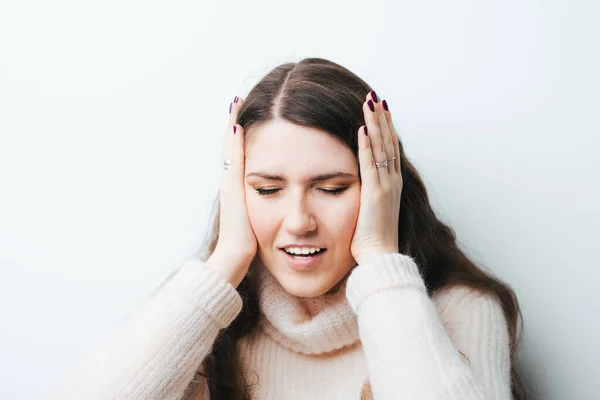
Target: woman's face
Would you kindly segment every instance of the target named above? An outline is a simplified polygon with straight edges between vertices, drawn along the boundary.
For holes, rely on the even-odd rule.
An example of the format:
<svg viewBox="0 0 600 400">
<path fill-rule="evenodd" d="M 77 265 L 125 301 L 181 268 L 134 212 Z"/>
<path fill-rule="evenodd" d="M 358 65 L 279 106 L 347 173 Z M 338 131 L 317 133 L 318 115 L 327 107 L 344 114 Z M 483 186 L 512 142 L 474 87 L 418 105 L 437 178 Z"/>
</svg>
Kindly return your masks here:
<svg viewBox="0 0 600 400">
<path fill-rule="evenodd" d="M 262 126 L 255 131 L 246 147 L 246 199 L 249 218 L 258 242 L 258 253 L 263 263 L 282 286 L 291 294 L 301 297 L 312 297 L 322 295 L 335 287 L 356 264 L 349 249 L 357 221 L 360 203 L 360 186 L 357 161 L 351 150 L 331 135 L 316 129 L 299 126 L 286 121 L 276 120 Z M 307 258 L 288 255 L 282 248 L 293 244 L 313 246 L 325 250 L 317 256 Z M 296 270 L 292 265 L 313 262 L 310 267 Z M 344 174 L 319 180 L 313 180 L 321 175 Z M 326 194 L 325 190 L 335 191 Z"/>
</svg>

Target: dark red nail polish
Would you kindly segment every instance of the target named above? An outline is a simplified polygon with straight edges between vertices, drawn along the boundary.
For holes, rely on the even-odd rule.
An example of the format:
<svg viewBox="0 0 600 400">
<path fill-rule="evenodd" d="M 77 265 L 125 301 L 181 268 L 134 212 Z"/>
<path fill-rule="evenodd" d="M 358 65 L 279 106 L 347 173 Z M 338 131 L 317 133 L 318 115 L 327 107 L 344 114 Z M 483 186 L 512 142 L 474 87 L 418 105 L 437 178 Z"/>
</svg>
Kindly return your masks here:
<svg viewBox="0 0 600 400">
<path fill-rule="evenodd" d="M 230 103 L 229 112 L 230 114 L 232 109 L 232 104 L 234 103 Z"/>
<path fill-rule="evenodd" d="M 375 91 L 372 91 L 371 94 L 371 96 L 374 102 L 377 103 L 378 103 L 378 99 Z"/>
<path fill-rule="evenodd" d="M 233 131 L 235 135 L 236 133 L 237 128 L 235 124 L 233 127 Z"/>
<path fill-rule="evenodd" d="M 374 112 L 375 110 L 374 105 L 372 100 L 369 100 L 368 103 L 368 105 L 371 111 Z"/>
<path fill-rule="evenodd" d="M 365 135 L 368 136 L 368 129 L 366 125 L 365 124 L 364 131 Z"/>
<path fill-rule="evenodd" d="M 235 103 L 237 103 L 238 99 L 237 95 L 236 97 L 235 95 L 234 102 Z"/>
<path fill-rule="evenodd" d="M 383 108 L 384 106 L 385 111 L 389 111 L 388 105 L 386 101 L 387 100 L 383 100 L 382 102 Z"/>
</svg>

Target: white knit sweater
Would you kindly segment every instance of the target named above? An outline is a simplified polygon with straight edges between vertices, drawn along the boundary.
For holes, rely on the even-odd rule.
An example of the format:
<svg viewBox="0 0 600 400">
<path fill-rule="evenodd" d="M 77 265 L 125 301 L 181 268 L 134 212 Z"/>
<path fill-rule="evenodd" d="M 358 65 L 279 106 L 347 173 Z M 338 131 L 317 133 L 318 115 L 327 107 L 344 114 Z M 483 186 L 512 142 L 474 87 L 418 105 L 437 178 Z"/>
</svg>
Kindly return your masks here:
<svg viewBox="0 0 600 400">
<path fill-rule="evenodd" d="M 462 287 L 443 288 L 429 298 L 418 269 L 412 258 L 400 253 L 382 255 L 354 269 L 336 293 L 310 298 L 299 298 L 288 294 L 263 265 L 258 271 L 258 291 L 261 313 L 259 325 L 251 334 L 238 342 L 239 361 L 246 371 L 246 378 L 253 386 L 252 399 L 302 400 L 333 399 L 359 399 L 363 383 L 369 379 L 374 400 L 395 399 L 415 400 L 452 399 L 510 400 L 510 366 L 507 324 L 498 298 Z M 201 380 L 195 393 L 183 393 L 204 358 L 210 351 L 220 330 L 228 326 L 241 310 L 243 302 L 237 291 L 215 271 L 198 259 L 191 259 L 120 329 L 63 379 L 56 396 L 61 399 L 174 399 L 190 398 L 201 400 L 209 398 L 205 382 Z"/>
</svg>

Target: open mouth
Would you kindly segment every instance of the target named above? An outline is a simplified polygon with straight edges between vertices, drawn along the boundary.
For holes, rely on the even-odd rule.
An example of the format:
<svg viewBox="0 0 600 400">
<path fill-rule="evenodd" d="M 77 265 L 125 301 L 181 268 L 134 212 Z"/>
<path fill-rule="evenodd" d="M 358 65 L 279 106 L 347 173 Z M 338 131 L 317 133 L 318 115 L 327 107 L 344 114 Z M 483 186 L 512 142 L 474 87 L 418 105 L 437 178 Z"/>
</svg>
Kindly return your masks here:
<svg viewBox="0 0 600 400">
<path fill-rule="evenodd" d="M 299 254 L 293 253 L 287 251 L 283 248 L 279 249 L 288 255 L 291 256 L 295 258 L 308 258 L 316 256 L 325 252 L 327 250 L 323 248 L 318 250 L 312 253 L 303 254 Z"/>
</svg>

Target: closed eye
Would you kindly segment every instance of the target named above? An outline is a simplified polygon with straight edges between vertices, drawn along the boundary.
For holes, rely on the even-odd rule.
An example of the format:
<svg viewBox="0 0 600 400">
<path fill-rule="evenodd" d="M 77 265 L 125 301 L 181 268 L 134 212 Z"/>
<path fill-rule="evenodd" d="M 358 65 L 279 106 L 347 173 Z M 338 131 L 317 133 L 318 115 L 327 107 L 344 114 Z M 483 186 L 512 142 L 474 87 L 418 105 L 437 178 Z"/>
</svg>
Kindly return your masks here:
<svg viewBox="0 0 600 400">
<path fill-rule="evenodd" d="M 324 189 L 320 188 L 316 190 L 318 190 L 323 193 L 328 194 L 335 196 L 340 194 L 345 191 L 348 187 L 342 187 L 344 188 L 330 189 Z M 263 196 L 267 196 L 272 195 L 276 193 L 282 189 L 276 188 L 278 189 L 269 189 L 255 188 L 255 189 L 259 195 Z"/>
</svg>

